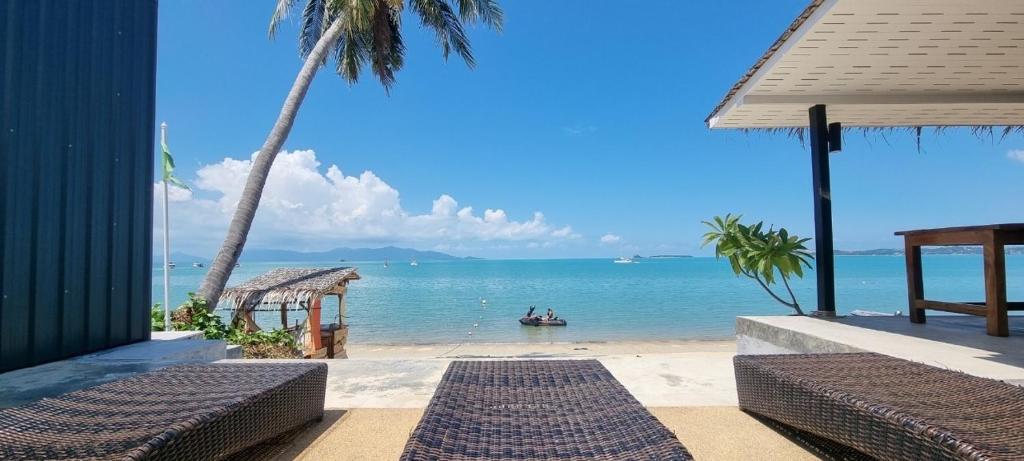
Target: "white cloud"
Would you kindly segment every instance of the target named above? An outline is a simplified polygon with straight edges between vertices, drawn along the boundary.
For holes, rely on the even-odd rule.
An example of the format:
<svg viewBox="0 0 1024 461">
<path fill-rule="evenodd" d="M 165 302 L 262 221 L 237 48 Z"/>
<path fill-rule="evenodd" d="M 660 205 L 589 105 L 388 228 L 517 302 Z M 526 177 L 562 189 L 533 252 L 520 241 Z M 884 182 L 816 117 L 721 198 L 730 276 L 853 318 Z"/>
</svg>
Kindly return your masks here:
<svg viewBox="0 0 1024 461">
<path fill-rule="evenodd" d="M 600 237 L 600 242 L 604 244 L 613 244 L 617 243 L 621 241 L 621 237 L 615 234 L 608 233 Z"/>
<path fill-rule="evenodd" d="M 172 185 L 168 185 L 168 202 L 184 202 L 192 199 L 192 192 L 191 190 L 178 187 Z M 163 198 L 163 182 L 158 182 L 154 184 L 154 196 L 158 203 Z"/>
<path fill-rule="evenodd" d="M 1018 149 L 1014 150 L 1007 151 L 1007 157 L 1012 160 L 1022 163 L 1024 163 L 1024 149 Z"/>
<path fill-rule="evenodd" d="M 519 242 L 523 246 L 532 243 L 542 246 L 554 242 L 581 238 L 569 226 L 554 228 L 547 223 L 543 214 L 537 211 L 526 220 L 515 220 L 502 209 L 486 209 L 477 214 L 470 206 L 461 207 L 453 196 L 443 194 L 433 201 L 429 214 L 412 214 L 402 207 L 399 191 L 369 170 L 356 176 L 347 176 L 334 164 L 321 173 L 321 165 L 312 149 L 280 153 L 270 172 L 248 242 L 255 247 L 322 249 L 354 242 L 405 243 L 412 246 L 454 249 L 465 248 L 462 243 L 473 243 L 477 249 L 481 243 Z M 203 166 L 198 170 L 193 192 L 181 190 L 169 193 L 172 202 L 172 237 L 199 251 L 212 251 L 222 238 L 240 197 L 254 157 L 249 160 L 226 158 L 221 162 Z M 156 190 L 162 194 L 162 185 Z"/>
<path fill-rule="evenodd" d="M 570 126 L 566 126 L 562 128 L 563 133 L 570 136 L 580 136 L 589 134 L 593 133 L 597 131 L 597 127 L 591 125 L 575 124 Z"/>
<path fill-rule="evenodd" d="M 573 232 L 572 226 L 565 226 L 551 232 L 552 237 L 564 238 L 573 239 L 573 240 L 582 238 L 581 234 Z"/>
</svg>

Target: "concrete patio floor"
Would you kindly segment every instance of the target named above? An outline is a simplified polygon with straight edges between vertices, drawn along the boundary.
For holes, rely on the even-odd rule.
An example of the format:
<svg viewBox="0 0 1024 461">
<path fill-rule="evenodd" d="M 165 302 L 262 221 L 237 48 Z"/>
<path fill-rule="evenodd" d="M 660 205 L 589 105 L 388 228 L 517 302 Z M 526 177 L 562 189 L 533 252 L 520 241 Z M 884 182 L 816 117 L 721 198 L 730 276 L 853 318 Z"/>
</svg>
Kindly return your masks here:
<svg viewBox="0 0 1024 461">
<path fill-rule="evenodd" d="M 509 350 L 490 344 L 481 349 L 469 349 L 458 358 L 442 357 L 428 357 L 325 360 L 329 367 L 325 408 L 332 409 L 374 408 L 425 408 L 450 362 L 454 360 L 502 360 L 597 359 L 644 405 L 650 407 L 711 406 L 736 405 L 735 385 L 732 368 L 735 342 L 724 342 L 692 343 L 681 352 L 672 352 L 628 353 L 570 353 L 557 351 L 560 345 L 553 346 L 551 352 L 528 351 L 520 354 L 511 353 L 511 348 L 521 348 L 523 345 L 508 345 Z M 349 355 L 357 358 L 358 349 Z M 385 356 L 396 357 L 392 351 Z"/>
</svg>

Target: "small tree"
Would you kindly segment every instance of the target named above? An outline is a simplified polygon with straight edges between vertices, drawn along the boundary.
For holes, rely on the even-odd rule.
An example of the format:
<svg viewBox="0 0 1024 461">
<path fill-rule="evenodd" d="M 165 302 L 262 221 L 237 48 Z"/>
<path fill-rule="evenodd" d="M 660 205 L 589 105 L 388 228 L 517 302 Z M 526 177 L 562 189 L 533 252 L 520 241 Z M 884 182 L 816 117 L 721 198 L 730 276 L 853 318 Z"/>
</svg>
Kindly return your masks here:
<svg viewBox="0 0 1024 461">
<path fill-rule="evenodd" d="M 804 245 L 809 239 L 791 235 L 785 228 L 763 230 L 763 222 L 748 226 L 740 223 L 741 216 L 728 214 L 724 217 L 715 216 L 712 222 L 702 222 L 712 229 L 704 235 L 702 247 L 715 242 L 715 258 L 727 258 L 736 276 L 743 275 L 754 280 L 777 301 L 795 310 L 797 315 L 804 315 L 788 281 L 793 276 L 803 278 L 803 266 L 810 268 L 814 257 Z M 773 291 L 771 287 L 776 281 L 776 271 L 786 289 L 790 301 L 785 300 Z"/>
</svg>

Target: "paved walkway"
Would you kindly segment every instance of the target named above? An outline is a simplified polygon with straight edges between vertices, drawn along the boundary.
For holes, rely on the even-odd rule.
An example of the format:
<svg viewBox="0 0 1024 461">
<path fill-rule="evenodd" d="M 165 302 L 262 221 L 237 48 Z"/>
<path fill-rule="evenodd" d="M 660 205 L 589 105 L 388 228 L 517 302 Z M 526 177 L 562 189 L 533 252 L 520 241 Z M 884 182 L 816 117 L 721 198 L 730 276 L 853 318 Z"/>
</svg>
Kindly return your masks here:
<svg viewBox="0 0 1024 461">
<path fill-rule="evenodd" d="M 524 345 L 482 345 L 465 347 L 455 357 L 443 355 L 452 346 L 414 346 L 388 347 L 382 350 L 366 350 L 354 349 L 350 359 L 323 360 L 329 367 L 325 407 L 329 409 L 380 408 L 425 408 L 451 360 L 494 360 L 597 359 L 644 405 L 650 407 L 736 406 L 735 382 L 732 368 L 733 344 L 722 342 L 692 343 L 680 348 L 676 343 L 637 343 L 624 348 L 621 344 L 595 345 L 563 344 L 530 346 Z M 358 358 L 359 356 L 384 357 L 380 358 Z M 521 351 L 514 354 L 509 348 Z"/>
</svg>

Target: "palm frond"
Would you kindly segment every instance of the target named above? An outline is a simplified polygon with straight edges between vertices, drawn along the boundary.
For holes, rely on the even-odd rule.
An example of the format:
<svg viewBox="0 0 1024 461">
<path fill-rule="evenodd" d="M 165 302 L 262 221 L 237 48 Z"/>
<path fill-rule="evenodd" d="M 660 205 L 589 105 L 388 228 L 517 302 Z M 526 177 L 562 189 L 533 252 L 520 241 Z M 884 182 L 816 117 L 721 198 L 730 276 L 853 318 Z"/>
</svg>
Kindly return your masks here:
<svg viewBox="0 0 1024 461">
<path fill-rule="evenodd" d="M 268 35 L 272 40 L 275 36 L 277 28 L 282 21 L 287 18 L 296 0 L 278 0 L 271 18 L 268 30 Z"/>
<path fill-rule="evenodd" d="M 336 45 L 334 51 L 335 66 L 337 74 L 351 84 L 356 83 L 365 60 L 366 53 L 364 45 L 360 36 L 349 31 L 346 31 L 339 40 Z"/>
<path fill-rule="evenodd" d="M 460 55 L 470 68 L 475 67 L 475 62 L 468 39 L 460 20 L 447 2 L 443 0 L 410 0 L 410 8 L 420 17 L 422 24 L 434 31 L 438 44 L 441 48 L 443 56 L 446 60 L 453 50 Z"/>
<path fill-rule="evenodd" d="M 376 0 L 351 0 L 339 1 L 335 0 L 333 3 L 340 6 L 336 12 L 344 22 L 342 36 L 335 45 L 334 54 L 336 66 L 336 72 L 349 83 L 353 84 L 357 82 L 362 68 L 370 57 L 370 44 L 369 31 L 376 5 Z"/>
<path fill-rule="evenodd" d="M 397 74 L 404 63 L 405 46 L 401 33 L 401 16 L 407 0 L 304 0 L 299 30 L 298 50 L 301 57 L 308 57 L 329 28 L 341 20 L 342 32 L 340 38 L 333 44 L 330 57 L 334 58 L 336 72 L 350 84 L 356 84 L 364 66 L 368 65 L 387 91 L 395 84 Z M 459 55 L 471 69 L 476 65 L 463 23 L 479 22 L 500 31 L 503 23 L 503 13 L 496 0 L 408 0 L 410 7 L 419 17 L 423 25 L 433 31 L 445 59 L 453 52 Z M 273 38 L 280 24 L 299 4 L 300 0 L 276 0 L 268 34 Z"/>
<path fill-rule="evenodd" d="M 372 70 L 379 80 L 387 93 L 395 81 L 395 74 L 401 67 L 404 61 L 404 54 L 405 48 L 402 40 L 400 26 L 400 9 L 396 9 L 385 0 L 378 0 L 376 6 L 372 21 L 372 28 L 369 34 L 370 42 L 370 54 Z"/>
<path fill-rule="evenodd" d="M 496 0 L 458 0 L 459 12 L 462 21 L 467 23 L 478 21 L 501 33 L 503 26 L 503 12 L 498 4 Z"/>
<path fill-rule="evenodd" d="M 304 58 L 308 56 L 325 30 L 329 25 L 331 21 L 325 21 L 325 17 L 328 13 L 327 8 L 327 0 L 306 0 L 306 4 L 303 10 L 302 17 L 302 22 L 299 33 L 299 48 L 300 56 Z"/>
</svg>

